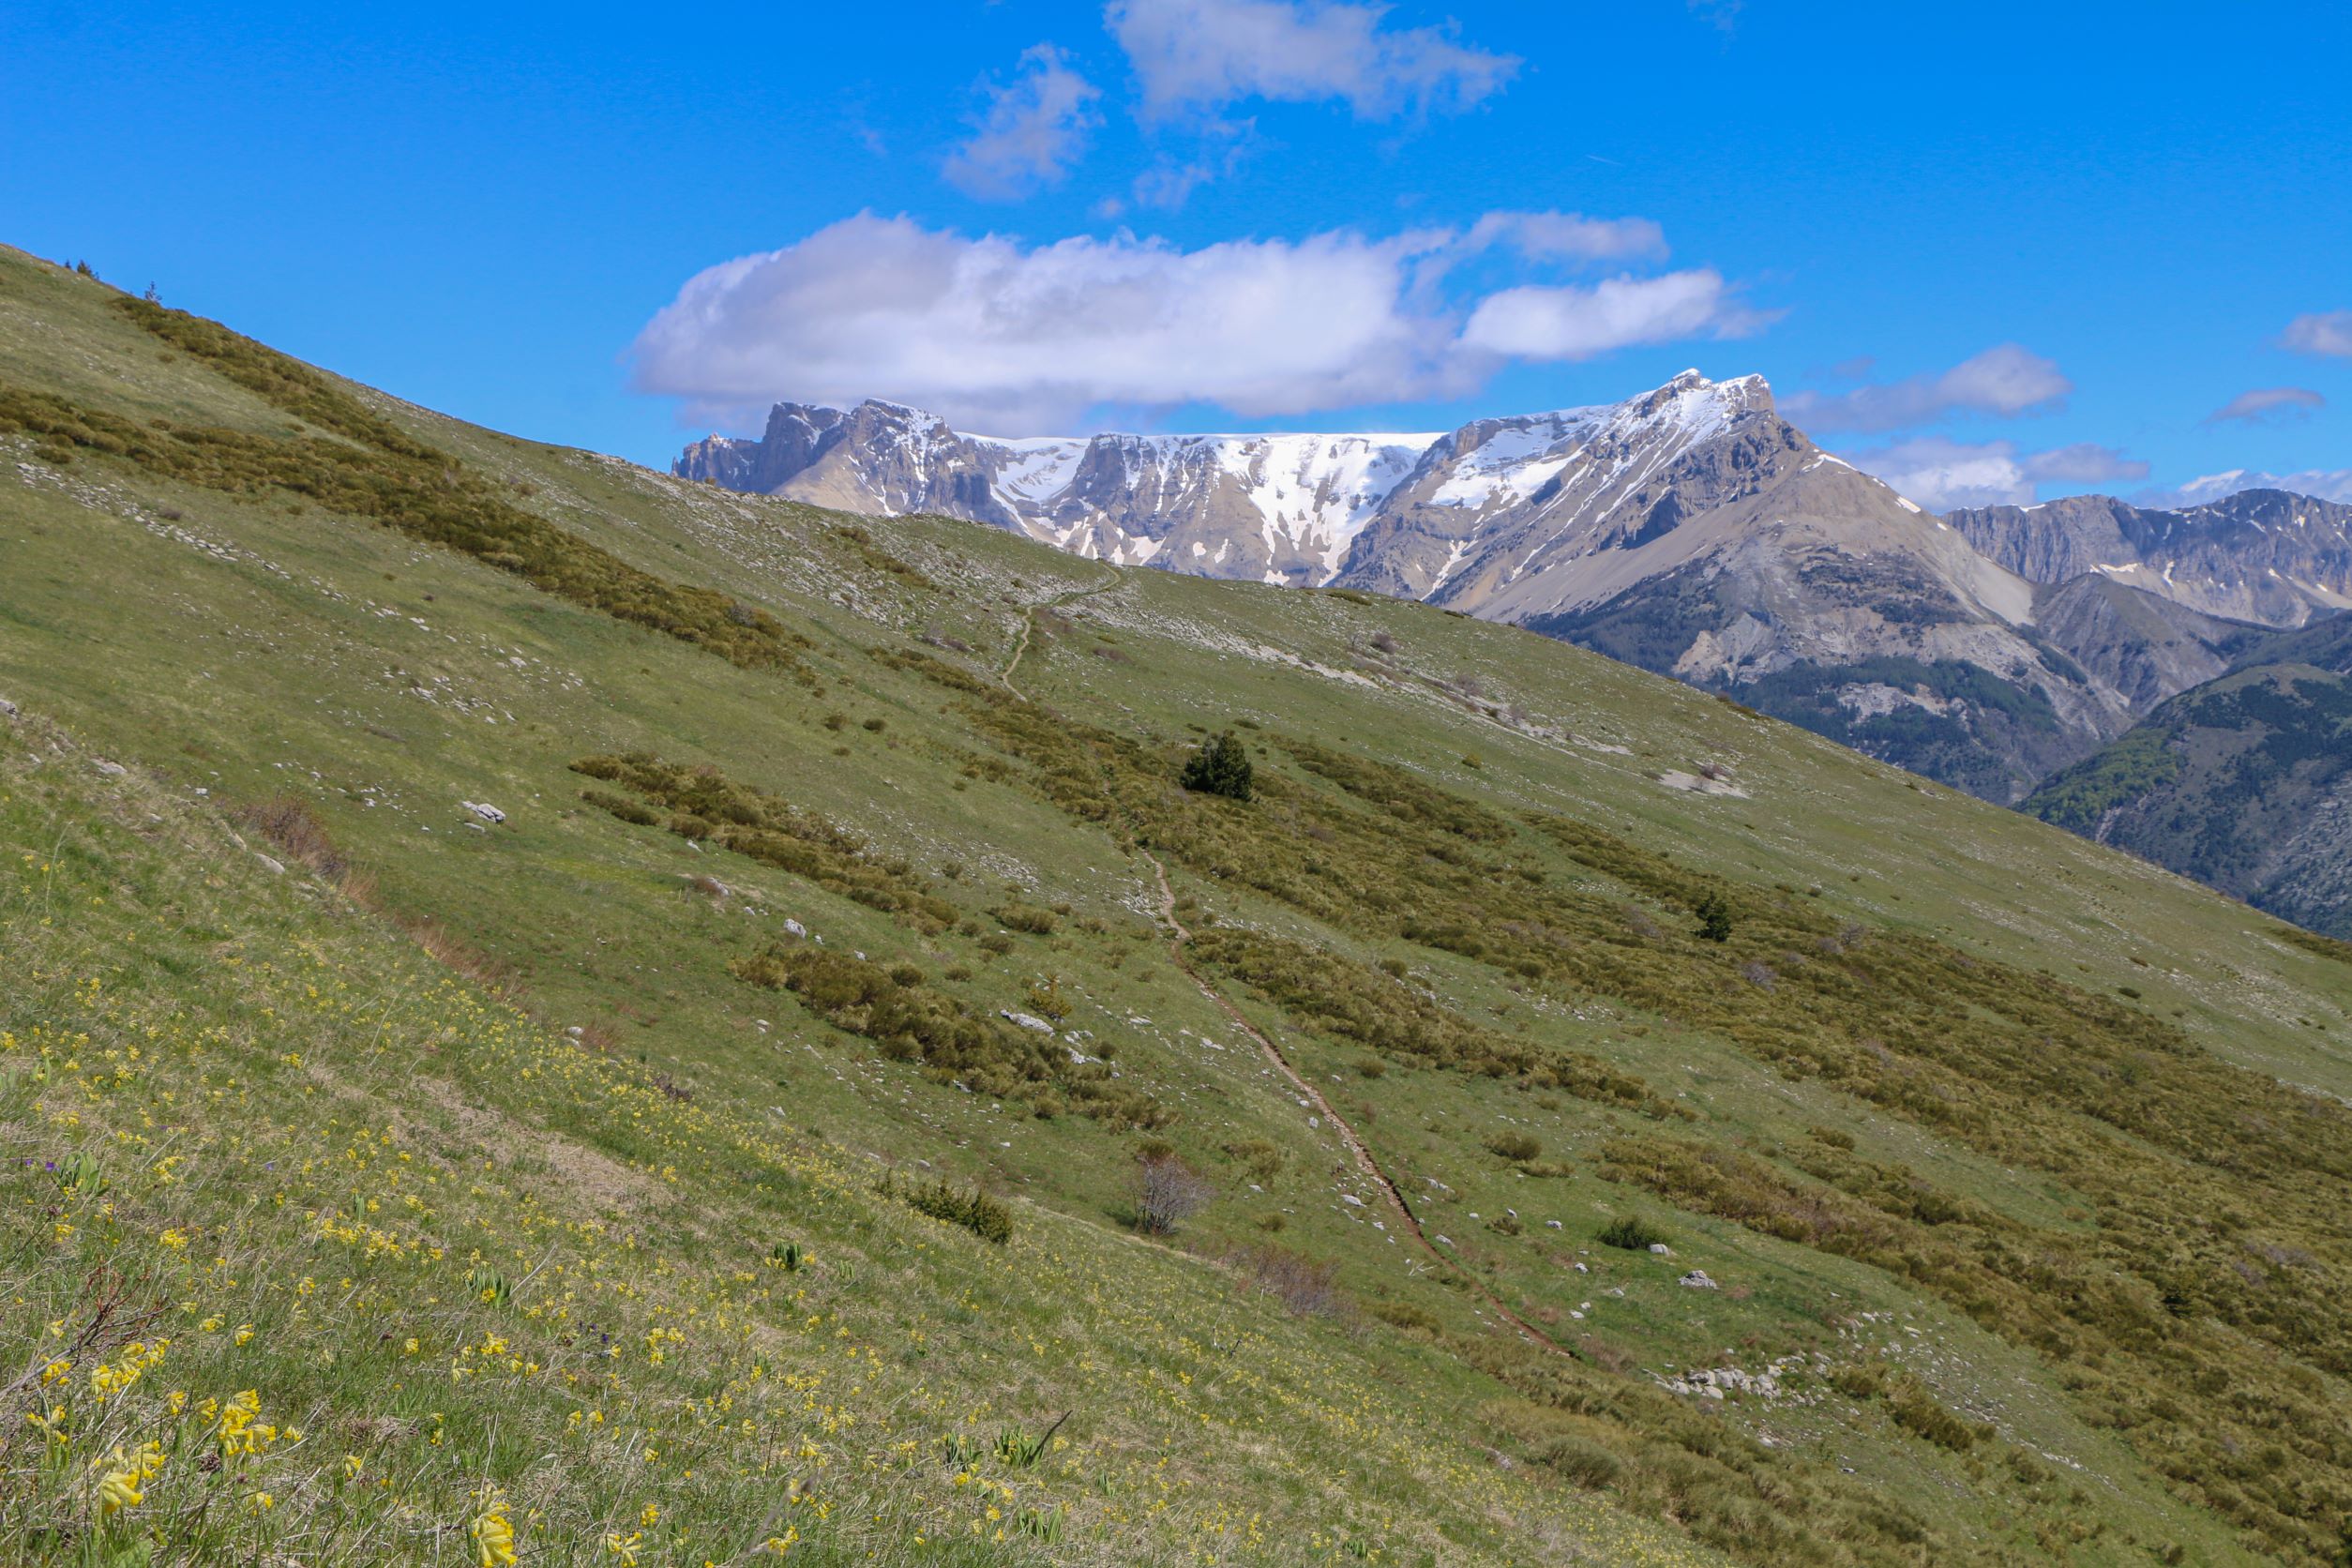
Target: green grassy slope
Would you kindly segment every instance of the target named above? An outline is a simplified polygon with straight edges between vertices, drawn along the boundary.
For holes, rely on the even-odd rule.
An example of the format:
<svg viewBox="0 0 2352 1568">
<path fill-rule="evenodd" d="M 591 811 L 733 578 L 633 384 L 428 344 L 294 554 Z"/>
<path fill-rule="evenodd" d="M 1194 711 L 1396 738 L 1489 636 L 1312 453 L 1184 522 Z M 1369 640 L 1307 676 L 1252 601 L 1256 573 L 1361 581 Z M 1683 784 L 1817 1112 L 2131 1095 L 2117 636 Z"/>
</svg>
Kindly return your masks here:
<svg viewBox="0 0 2352 1568">
<path fill-rule="evenodd" d="M 1700 694 L 1534 636 L 1397 602 L 1110 570 L 953 521 L 849 520 L 476 430 L 320 375 L 10 252 L 0 263 L 0 692 L 26 710 L 8 733 L 5 1045 L 13 1172 L 1 1364 L 26 1410 L 67 1410 L 71 1450 L 9 1432 L 0 1533 L 53 1560 L 147 1537 L 319 1560 L 463 1560 L 494 1485 L 532 1561 L 748 1561 L 770 1533 L 816 1560 L 1620 1561 L 2329 1561 L 2352 1517 L 2346 1393 L 2352 963 L 2194 885 Z M 191 1402 L 249 1389 L 305 1439 L 204 1471 Z M 1173 1154 L 1215 1196 L 1162 1242 L 1132 1233 L 1138 1157 Z M 1247 806 L 1184 794 L 1171 780 L 1201 732 L 1235 726 L 1259 786 Z M 913 1210 L 904 1191 L 939 1178 L 997 1194 L 1013 1224 L 1003 1251 Z M 146 1500 L 99 1522 L 89 1461 L 153 1436 L 173 1449 Z M 1072 1412 L 1027 1468 L 942 1440 L 1044 1427 Z M 102 1405 L 90 1373 L 161 1334 L 167 1358 Z M 1665 1238 L 1666 1256 L 1600 1242 L 1627 1219 Z M 70 1187 L 44 1168 L 83 1151 L 100 1174 Z M 1060 1015 L 1051 1039 L 1002 1015 Z"/>
</svg>

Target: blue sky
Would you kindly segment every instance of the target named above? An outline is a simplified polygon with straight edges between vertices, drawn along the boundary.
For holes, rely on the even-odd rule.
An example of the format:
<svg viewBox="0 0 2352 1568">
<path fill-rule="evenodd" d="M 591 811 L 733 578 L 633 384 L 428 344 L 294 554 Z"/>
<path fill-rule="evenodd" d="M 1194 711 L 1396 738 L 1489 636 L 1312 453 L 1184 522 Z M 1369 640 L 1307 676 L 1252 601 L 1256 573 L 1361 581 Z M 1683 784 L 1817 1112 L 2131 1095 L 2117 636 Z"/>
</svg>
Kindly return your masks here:
<svg viewBox="0 0 2352 1568">
<path fill-rule="evenodd" d="M 1206 0 L 680 8 L 511 7 L 96 8 L 19 0 L 0 14 L 0 239 L 143 289 L 404 397 L 498 428 L 665 464 L 688 434 L 754 429 L 768 399 L 896 396 L 994 434 L 1083 429 L 1442 429 L 1475 415 L 1616 400 L 1696 365 L 1717 378 L 1759 370 L 1816 437 L 1935 501 L 2167 489 L 2238 468 L 2352 487 L 2352 8 L 1470 1 Z"/>
</svg>

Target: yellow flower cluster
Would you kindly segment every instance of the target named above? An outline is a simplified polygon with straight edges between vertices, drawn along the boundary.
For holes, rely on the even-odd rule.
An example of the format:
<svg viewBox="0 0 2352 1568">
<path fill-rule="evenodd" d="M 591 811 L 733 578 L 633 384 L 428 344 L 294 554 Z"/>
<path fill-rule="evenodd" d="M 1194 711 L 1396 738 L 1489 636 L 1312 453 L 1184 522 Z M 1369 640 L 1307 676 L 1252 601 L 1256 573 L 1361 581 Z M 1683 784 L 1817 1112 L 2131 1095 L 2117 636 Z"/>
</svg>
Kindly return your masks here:
<svg viewBox="0 0 2352 1568">
<path fill-rule="evenodd" d="M 166 1455 L 160 1444 L 151 1440 L 127 1455 L 120 1446 L 92 1467 L 98 1477 L 98 1491 L 101 1518 L 110 1518 L 125 1508 L 136 1506 L 144 1500 L 143 1485 L 161 1472 Z"/>
</svg>

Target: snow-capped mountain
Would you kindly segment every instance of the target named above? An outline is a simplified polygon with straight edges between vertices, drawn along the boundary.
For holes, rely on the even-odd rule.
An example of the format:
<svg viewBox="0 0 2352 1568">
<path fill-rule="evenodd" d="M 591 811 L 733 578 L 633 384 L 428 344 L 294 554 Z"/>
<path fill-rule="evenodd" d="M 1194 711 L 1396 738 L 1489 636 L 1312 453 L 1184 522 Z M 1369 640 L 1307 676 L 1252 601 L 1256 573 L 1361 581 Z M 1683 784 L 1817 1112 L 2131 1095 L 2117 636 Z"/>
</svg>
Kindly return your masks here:
<svg viewBox="0 0 2352 1568">
<path fill-rule="evenodd" d="M 2179 572 L 2110 569 L 2143 558 L 2108 536 L 2052 540 L 2047 524 L 1983 514 L 1957 528 L 1818 447 L 1780 416 L 1761 377 L 1712 382 L 1694 370 L 1623 402 L 1476 421 L 1446 433 L 1001 438 L 960 432 L 920 410 L 871 400 L 849 410 L 779 403 L 758 442 L 714 436 L 686 449 L 678 475 L 862 513 L 939 513 L 1017 530 L 1083 556 L 1221 578 L 1374 590 L 1528 626 L 1720 691 L 1994 799 L 2008 801 L 2127 728 L 2148 705 L 2218 671 L 2252 600 L 2242 592 L 2206 604 L 2172 591 Z M 2254 528 L 2266 502 L 2231 498 Z M 2098 591 L 2064 585 L 2102 571 Z"/>
<path fill-rule="evenodd" d="M 957 432 L 931 415 L 897 404 L 870 400 L 849 411 L 788 403 L 776 405 L 757 443 L 714 436 L 688 448 L 673 470 L 680 475 L 852 511 L 890 514 L 933 512 L 1008 527 L 1089 558 L 1270 582 L 1321 584 L 1334 576 L 1356 536 L 1438 436 L 1431 434 L 1128 435 L 1004 439 Z"/>
</svg>

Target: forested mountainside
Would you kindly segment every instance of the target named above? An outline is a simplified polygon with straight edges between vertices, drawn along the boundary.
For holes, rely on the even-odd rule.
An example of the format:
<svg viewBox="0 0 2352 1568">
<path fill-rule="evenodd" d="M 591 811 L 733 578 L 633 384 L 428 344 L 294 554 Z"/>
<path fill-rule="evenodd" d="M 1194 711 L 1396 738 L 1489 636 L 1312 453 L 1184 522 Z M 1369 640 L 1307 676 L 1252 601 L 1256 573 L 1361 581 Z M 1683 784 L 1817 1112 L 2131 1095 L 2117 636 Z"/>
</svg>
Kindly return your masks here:
<svg viewBox="0 0 2352 1568">
<path fill-rule="evenodd" d="M 2352 616 L 2339 614 L 2252 642 L 2224 674 L 2168 701 L 2096 757 L 2048 780 L 2024 805 L 2036 815 L 2209 883 L 2315 930 L 2352 938 Z"/>
</svg>

